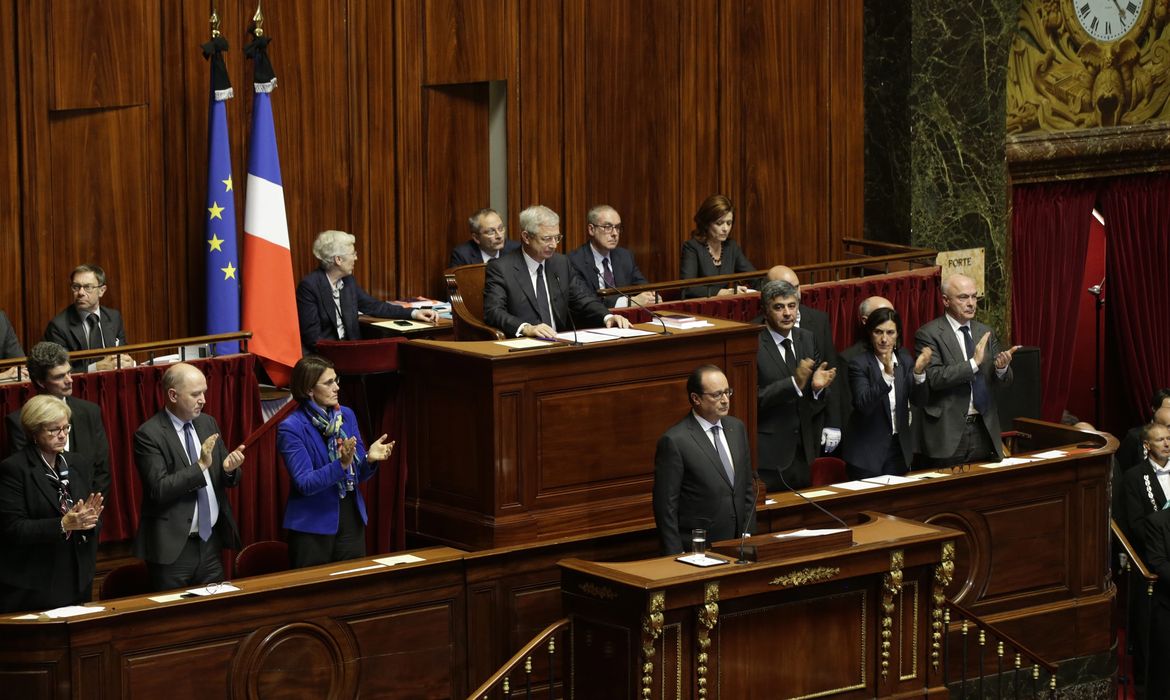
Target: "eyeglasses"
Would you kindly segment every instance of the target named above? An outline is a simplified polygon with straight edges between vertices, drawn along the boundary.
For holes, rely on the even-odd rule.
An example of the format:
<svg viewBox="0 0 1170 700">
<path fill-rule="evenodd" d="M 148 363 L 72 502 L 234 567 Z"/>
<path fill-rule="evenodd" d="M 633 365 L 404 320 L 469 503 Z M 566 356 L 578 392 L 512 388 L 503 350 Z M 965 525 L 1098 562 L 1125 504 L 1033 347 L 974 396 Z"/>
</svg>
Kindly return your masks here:
<svg viewBox="0 0 1170 700">
<path fill-rule="evenodd" d="M 502 235 L 506 235 L 507 230 L 506 225 L 500 225 L 499 227 L 493 228 L 485 228 L 479 230 L 480 235 L 484 235 L 493 236 L 497 234 Z"/>
<path fill-rule="evenodd" d="M 71 431 L 71 426 L 67 424 L 57 428 L 45 426 L 42 429 L 46 434 L 58 436 L 67 436 Z"/>
<path fill-rule="evenodd" d="M 600 230 L 607 235 L 611 234 L 615 232 L 621 234 L 624 230 L 623 224 L 602 223 L 600 224 L 590 224 L 595 228 Z"/>
<path fill-rule="evenodd" d="M 75 293 L 83 290 L 87 293 L 91 293 L 106 285 L 89 285 L 71 284 L 70 289 Z"/>
<path fill-rule="evenodd" d="M 559 234 L 548 236 L 540 236 L 533 234 L 528 234 L 532 239 L 541 244 L 556 243 L 560 243 L 563 239 L 563 235 Z"/>
<path fill-rule="evenodd" d="M 702 392 L 702 395 L 710 398 L 714 400 L 718 400 L 724 397 L 731 398 L 734 393 L 732 388 L 728 388 L 724 390 L 715 392 Z"/>
</svg>

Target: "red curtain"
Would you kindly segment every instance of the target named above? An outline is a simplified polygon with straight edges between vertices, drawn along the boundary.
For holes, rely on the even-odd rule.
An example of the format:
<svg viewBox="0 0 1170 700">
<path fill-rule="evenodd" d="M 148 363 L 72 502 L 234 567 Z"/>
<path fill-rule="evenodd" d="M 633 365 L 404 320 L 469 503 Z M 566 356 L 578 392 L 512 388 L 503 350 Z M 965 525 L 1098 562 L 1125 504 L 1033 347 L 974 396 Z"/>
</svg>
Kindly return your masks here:
<svg viewBox="0 0 1170 700">
<path fill-rule="evenodd" d="M 1157 174 L 1122 178 L 1107 182 L 1101 189 L 1101 205 L 1106 224 L 1106 280 L 1105 291 L 1107 363 L 1121 374 L 1111 392 L 1119 395 L 1127 425 L 1138 424 L 1147 415 L 1149 398 L 1156 389 L 1170 386 L 1170 346 L 1164 320 L 1170 269 L 1170 175 Z"/>
<path fill-rule="evenodd" d="M 1011 247 L 1012 259 L 1012 313 L 1013 343 L 1039 347 L 1041 356 L 1042 419 L 1059 422 L 1069 398 L 1080 296 L 1093 207 L 1097 197 L 1098 184 L 1091 182 L 1076 182 L 1056 182 L 1016 186 L 1013 190 Z M 1002 348 L 1010 344 L 1001 341 Z"/>
</svg>

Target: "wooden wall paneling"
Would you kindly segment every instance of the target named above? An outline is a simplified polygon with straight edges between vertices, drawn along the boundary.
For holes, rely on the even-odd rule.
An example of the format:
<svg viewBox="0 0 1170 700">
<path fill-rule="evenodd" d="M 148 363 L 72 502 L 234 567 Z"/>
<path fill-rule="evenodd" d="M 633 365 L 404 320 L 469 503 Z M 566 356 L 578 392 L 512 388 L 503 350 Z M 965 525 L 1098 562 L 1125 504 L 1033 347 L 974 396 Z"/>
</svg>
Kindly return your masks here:
<svg viewBox="0 0 1170 700">
<path fill-rule="evenodd" d="M 640 0 L 622 3 L 585 3 L 585 43 L 578 55 L 584 56 L 585 74 L 582 82 L 586 98 L 580 115 L 583 119 L 587 145 L 572 160 L 587 164 L 582 199 L 572 195 L 568 208 L 577 210 L 570 226 L 583 242 L 586 208 L 603 202 L 613 205 L 621 214 L 628 233 L 622 244 L 631 248 L 644 272 L 654 279 L 674 279 L 678 270 L 668 268 L 664 256 L 652 252 L 670 250 L 678 229 L 682 203 L 679 198 L 679 144 L 681 55 L 680 44 L 681 6 L 674 0 Z"/>
<path fill-rule="evenodd" d="M 158 4 L 156 0 L 135 0 L 119 3 L 104 3 L 87 0 L 49 0 L 48 18 L 51 64 L 51 110 L 74 110 L 139 105 L 151 100 L 148 61 L 150 53 L 142 50 L 144 44 L 149 45 L 157 41 L 159 28 L 157 19 Z"/>
<path fill-rule="evenodd" d="M 828 209 L 828 229 L 820 255 L 822 260 L 840 259 L 845 255 L 841 241 L 845 237 L 864 238 L 864 232 L 864 11 L 864 0 L 848 0 L 826 4 L 830 14 L 829 42 L 826 58 L 829 69 L 828 89 L 829 149 L 829 184 L 831 197 Z"/>
<path fill-rule="evenodd" d="M 25 329 L 28 325 L 22 297 L 25 282 L 22 231 L 21 146 L 20 109 L 22 100 L 27 99 L 18 90 L 18 79 L 8 79 L 0 88 L 0 309 L 7 314 L 23 347 L 27 349 Z M 0 50 L 0 75 L 18 77 L 18 59 L 17 12 L 11 8 L 0 13 L 0 44 L 7 48 Z"/>
<path fill-rule="evenodd" d="M 827 165 L 829 116 L 826 110 L 825 85 L 829 78 L 825 56 L 829 29 L 827 5 L 810 1 L 786 2 L 779 1 L 744 4 L 738 55 L 741 69 L 741 117 L 744 141 L 742 162 L 744 195 L 737 203 L 737 236 L 753 264 L 761 268 L 780 263 L 795 264 L 819 261 L 826 231 L 829 194 Z"/>
<path fill-rule="evenodd" d="M 565 192 L 565 160 L 570 156 L 565 151 L 565 117 L 562 101 L 564 82 L 562 67 L 567 44 L 564 39 L 566 6 L 562 0 L 520 0 L 519 36 L 517 40 L 519 93 L 518 102 L 520 138 L 520 181 L 509 185 L 518 189 L 520 196 L 516 211 L 510 213 L 508 225 L 516 227 L 519 210 L 533 204 L 544 204 L 560 213 L 564 212 Z"/>
<path fill-rule="evenodd" d="M 395 78 L 393 92 L 394 98 L 394 119 L 396 178 L 394 191 L 397 202 L 416 204 L 409 208 L 397 207 L 397 243 L 402 250 L 411 250 L 425 244 L 425 225 L 409 225 L 410 220 L 421 218 L 417 203 L 424 201 L 425 153 L 423 141 L 422 75 L 423 53 L 423 2 L 419 0 L 404 0 L 394 4 Z M 429 289 L 435 284 L 436 273 L 417 266 L 406 266 L 399 261 L 399 268 L 407 288 L 416 290 Z"/>
<path fill-rule="evenodd" d="M 508 45 L 504 42 L 510 36 L 504 31 L 509 18 L 507 0 L 428 0 L 423 7 L 423 19 L 425 48 L 423 82 L 430 85 L 477 82 L 506 79 L 508 62 Z"/>
</svg>

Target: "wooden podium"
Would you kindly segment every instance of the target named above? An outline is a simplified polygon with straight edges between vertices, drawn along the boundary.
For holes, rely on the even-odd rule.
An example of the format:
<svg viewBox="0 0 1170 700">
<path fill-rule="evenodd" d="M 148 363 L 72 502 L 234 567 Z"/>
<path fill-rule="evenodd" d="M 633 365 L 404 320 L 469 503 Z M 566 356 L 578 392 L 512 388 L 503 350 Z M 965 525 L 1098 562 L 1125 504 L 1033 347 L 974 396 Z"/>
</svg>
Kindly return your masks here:
<svg viewBox="0 0 1170 700">
<path fill-rule="evenodd" d="M 715 699 L 840 697 L 879 698 L 945 696 L 941 670 L 942 589 L 949 580 L 957 530 L 867 512 L 853 528 L 854 545 L 821 553 L 750 564 L 729 563 L 701 569 L 668 557 L 627 563 L 596 563 L 573 559 L 562 561 L 562 602 L 573 623 L 565 679 L 572 687 L 565 695 L 580 698 L 634 697 L 659 700 L 703 697 Z"/>
<path fill-rule="evenodd" d="M 745 422 L 753 447 L 756 431 L 756 357 L 759 326 L 711 318 L 709 327 L 573 347 L 555 347 L 515 352 L 494 341 L 455 342 L 411 341 L 400 346 L 400 361 L 405 383 L 410 469 L 406 528 L 437 541 L 472 550 L 653 523 L 651 500 L 654 446 L 663 432 L 687 413 L 685 380 L 697 366 L 711 362 L 724 370 L 734 391 L 731 413 Z M 660 332 L 658 325 L 640 324 L 635 327 Z"/>
</svg>

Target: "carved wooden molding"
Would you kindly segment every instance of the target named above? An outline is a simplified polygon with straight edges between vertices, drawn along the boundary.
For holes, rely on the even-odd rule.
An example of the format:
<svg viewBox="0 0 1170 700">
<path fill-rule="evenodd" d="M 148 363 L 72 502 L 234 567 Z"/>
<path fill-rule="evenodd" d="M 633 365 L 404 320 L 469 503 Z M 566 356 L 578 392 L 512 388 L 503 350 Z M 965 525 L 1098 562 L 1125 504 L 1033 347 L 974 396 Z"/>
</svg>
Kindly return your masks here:
<svg viewBox="0 0 1170 700">
<path fill-rule="evenodd" d="M 1040 182 L 1105 177 L 1170 170 L 1170 123 L 1153 123 L 1140 125 L 1109 127 L 1075 131 L 1008 136 L 1005 149 L 1010 178 L 1015 183 Z"/>
</svg>

